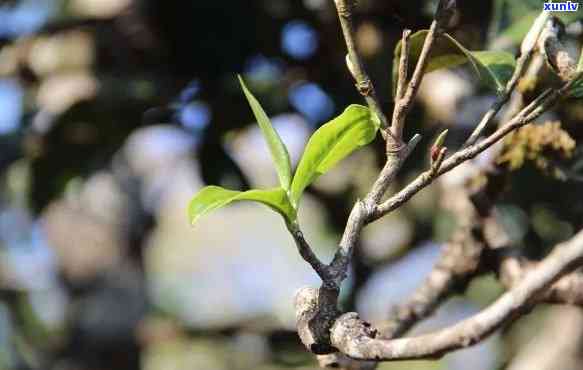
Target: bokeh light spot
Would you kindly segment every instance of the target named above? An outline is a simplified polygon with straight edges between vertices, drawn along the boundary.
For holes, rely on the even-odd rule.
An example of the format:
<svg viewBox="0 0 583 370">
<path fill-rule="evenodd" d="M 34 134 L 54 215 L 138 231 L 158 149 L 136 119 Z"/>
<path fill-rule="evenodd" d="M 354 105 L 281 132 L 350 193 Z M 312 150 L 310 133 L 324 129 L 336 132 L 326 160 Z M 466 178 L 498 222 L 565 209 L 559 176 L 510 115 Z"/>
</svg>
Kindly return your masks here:
<svg viewBox="0 0 583 370">
<path fill-rule="evenodd" d="M 200 93 L 201 89 L 201 85 L 200 81 L 196 80 L 194 80 L 189 83 L 187 87 L 183 89 L 180 95 L 179 99 L 181 104 L 186 104 L 190 102 Z"/>
<path fill-rule="evenodd" d="M 291 105 L 306 117 L 313 124 L 322 122 L 330 118 L 334 112 L 335 108 L 334 102 L 328 94 L 317 84 L 309 82 L 303 82 L 291 87 L 289 94 L 289 98 Z"/>
<path fill-rule="evenodd" d="M 295 20 L 288 23 L 283 27 L 281 40 L 283 51 L 295 59 L 304 60 L 312 57 L 317 50 L 319 42 L 317 33 L 314 28 L 309 25 L 305 22 Z"/>
<path fill-rule="evenodd" d="M 17 82 L 11 79 L 0 79 L 0 112 L 3 112 L 0 116 L 0 135 L 4 134 L 8 134 L 14 131 L 19 127 L 22 114 L 22 105 L 23 93 L 21 88 Z"/>
<path fill-rule="evenodd" d="M 29 34 L 34 32 L 44 25 L 48 18 L 53 14 L 54 8 L 54 3 L 50 0 L 36 1 L 38 0 L 29 0 L 27 1 L 18 1 L 15 6 L 7 5 L 0 5 L 0 37 L 14 37 Z"/>
<path fill-rule="evenodd" d="M 243 70 L 246 77 L 257 82 L 271 82 L 279 79 L 283 72 L 283 67 L 281 62 L 273 58 L 268 58 L 260 54 L 249 58 L 246 62 Z"/>
<path fill-rule="evenodd" d="M 180 108 L 179 113 L 179 120 L 182 125 L 189 130 L 198 132 L 204 129 L 209 123 L 211 119 L 212 115 L 211 111 L 208 105 L 201 101 L 195 101 L 185 105 Z"/>
</svg>

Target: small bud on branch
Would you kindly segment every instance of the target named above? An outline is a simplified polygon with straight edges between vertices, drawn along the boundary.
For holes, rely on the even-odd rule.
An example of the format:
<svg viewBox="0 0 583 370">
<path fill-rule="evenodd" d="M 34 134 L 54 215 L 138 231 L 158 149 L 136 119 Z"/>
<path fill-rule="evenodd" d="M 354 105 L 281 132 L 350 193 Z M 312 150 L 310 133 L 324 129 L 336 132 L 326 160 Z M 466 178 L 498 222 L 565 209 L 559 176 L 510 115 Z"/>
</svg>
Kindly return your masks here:
<svg viewBox="0 0 583 370">
<path fill-rule="evenodd" d="M 444 160 L 447 153 L 448 148 L 443 146 L 449 130 L 444 130 L 437 138 L 434 143 L 430 150 L 431 176 L 434 176 L 440 168 Z"/>
<path fill-rule="evenodd" d="M 356 74 L 353 63 L 352 62 L 349 54 L 347 54 L 345 59 L 347 67 L 352 76 L 356 81 L 357 79 Z"/>
</svg>

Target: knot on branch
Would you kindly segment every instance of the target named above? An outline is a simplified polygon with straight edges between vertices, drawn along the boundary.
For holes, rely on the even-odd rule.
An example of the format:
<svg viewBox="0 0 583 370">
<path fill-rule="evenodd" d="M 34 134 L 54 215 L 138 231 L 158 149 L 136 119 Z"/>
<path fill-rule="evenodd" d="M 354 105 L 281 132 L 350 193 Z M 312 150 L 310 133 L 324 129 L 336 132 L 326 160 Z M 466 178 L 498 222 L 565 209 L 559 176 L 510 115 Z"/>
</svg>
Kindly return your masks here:
<svg viewBox="0 0 583 370">
<path fill-rule="evenodd" d="M 294 305 L 296 312 L 296 323 L 299 337 L 308 350 L 316 354 L 326 354 L 336 352 L 336 349 L 330 344 L 330 330 L 336 319 L 339 315 L 336 305 L 338 297 L 338 289 L 323 287 L 319 289 L 311 287 L 306 287 L 301 289 L 296 293 Z"/>
<path fill-rule="evenodd" d="M 353 312 L 349 312 L 342 315 L 337 319 L 331 331 L 331 341 L 339 348 L 343 349 L 343 353 L 345 349 L 356 349 L 354 347 L 365 342 L 369 339 L 373 339 L 377 337 L 378 333 L 377 329 L 373 328 L 371 324 L 361 319 L 357 313 Z M 363 358 L 376 358 L 373 356 L 371 357 L 363 356 Z M 349 353 L 353 353 L 356 351 L 350 350 Z"/>
<path fill-rule="evenodd" d="M 396 138 L 390 137 L 386 142 L 386 153 L 388 157 L 394 156 L 397 157 L 401 154 L 402 151 L 407 149 L 407 144 L 406 144 L 401 140 L 397 140 Z"/>
<path fill-rule="evenodd" d="M 356 8 L 357 2 L 356 0 L 335 0 L 336 5 L 339 16 L 347 19 L 351 17 L 355 8 Z"/>
<path fill-rule="evenodd" d="M 372 95 L 374 90 L 372 83 L 369 79 L 365 79 L 361 81 L 359 81 L 356 85 L 356 87 L 359 92 L 362 96 L 367 97 Z"/>
</svg>

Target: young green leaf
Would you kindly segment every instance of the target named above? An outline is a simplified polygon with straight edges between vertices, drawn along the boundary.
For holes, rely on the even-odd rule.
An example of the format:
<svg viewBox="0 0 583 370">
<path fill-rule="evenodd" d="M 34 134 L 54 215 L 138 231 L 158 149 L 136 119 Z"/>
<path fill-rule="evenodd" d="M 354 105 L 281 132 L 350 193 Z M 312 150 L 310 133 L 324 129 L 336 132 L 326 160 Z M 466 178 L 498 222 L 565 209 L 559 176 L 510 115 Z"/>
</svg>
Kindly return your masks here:
<svg viewBox="0 0 583 370">
<path fill-rule="evenodd" d="M 448 134 L 448 130 L 447 129 L 440 133 L 440 134 L 435 141 L 432 147 L 441 148 L 445 142 L 445 138 L 446 139 Z"/>
<path fill-rule="evenodd" d="M 452 37 L 445 33 L 443 37 L 439 38 L 434 46 L 426 68 L 427 73 L 444 68 L 449 68 L 459 66 L 469 62 L 479 78 L 483 83 L 497 91 L 502 91 L 506 83 L 511 77 L 515 67 L 515 59 L 513 55 L 505 52 L 487 51 L 470 51 L 464 47 Z M 420 55 L 428 30 L 423 30 L 417 32 L 410 37 L 410 49 L 409 64 L 411 69 L 415 66 Z M 393 73 L 393 84 L 395 88 L 398 75 L 398 68 L 401 50 L 401 43 L 399 42 L 396 47 L 394 56 Z M 409 77 L 413 71 L 409 70 Z"/>
<path fill-rule="evenodd" d="M 263 203 L 283 216 L 287 223 L 296 220 L 296 213 L 294 209 L 291 205 L 286 191 L 282 188 L 278 188 L 263 190 L 251 190 L 243 192 L 230 190 L 217 186 L 207 186 L 198 192 L 190 202 L 188 211 L 191 224 L 194 224 L 204 215 L 214 210 L 236 201 L 253 201 Z"/>
<path fill-rule="evenodd" d="M 357 149 L 368 144 L 375 138 L 378 128 L 368 108 L 358 105 L 350 105 L 342 114 L 318 129 L 309 140 L 294 176 L 291 188 L 291 201 L 297 207 L 303 191 L 318 177 L 333 168 L 337 163 Z"/>
<path fill-rule="evenodd" d="M 448 130 L 446 129 L 439 135 L 430 149 L 430 155 L 432 165 L 437 160 L 439 156 L 443 149 L 447 150 L 448 149 L 443 147 L 446 138 L 448 134 Z"/>
<path fill-rule="evenodd" d="M 289 190 L 291 182 L 291 166 L 289 154 L 285 145 L 273 127 L 268 117 L 258 101 L 247 88 L 241 76 L 238 76 L 241 86 L 264 136 L 267 142 L 270 153 L 274 162 L 281 186 L 286 190 Z"/>
</svg>

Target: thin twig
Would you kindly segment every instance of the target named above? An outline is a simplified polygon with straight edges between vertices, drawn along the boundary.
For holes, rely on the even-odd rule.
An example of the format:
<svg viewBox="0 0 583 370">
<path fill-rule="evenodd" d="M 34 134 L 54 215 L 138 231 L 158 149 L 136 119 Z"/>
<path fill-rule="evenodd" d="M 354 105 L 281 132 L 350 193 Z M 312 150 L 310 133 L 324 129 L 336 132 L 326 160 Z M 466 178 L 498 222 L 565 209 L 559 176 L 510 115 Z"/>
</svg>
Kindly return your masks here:
<svg viewBox="0 0 583 370">
<path fill-rule="evenodd" d="M 541 294 L 538 300 L 546 303 L 569 304 L 574 305 L 583 306 L 583 275 L 579 272 L 573 272 L 564 276 L 553 284 Z M 525 261 L 515 257 L 507 257 L 502 259 L 499 268 L 500 281 L 507 289 L 511 289 L 519 283 L 527 274 L 536 269 L 537 263 Z"/>
<path fill-rule="evenodd" d="M 441 255 L 431 271 L 420 286 L 418 286 L 410 297 L 394 306 L 388 320 L 380 326 L 381 339 L 389 339 L 400 337 L 421 321 L 428 317 L 449 297 L 456 292 L 461 292 L 480 270 L 483 253 L 487 246 L 482 235 L 482 229 L 481 216 L 472 203 L 470 194 L 485 190 L 484 185 L 474 189 L 469 182 L 459 185 L 446 185 L 440 202 L 443 207 L 454 215 L 456 219 L 456 229 L 449 240 L 441 248 Z"/>
<path fill-rule="evenodd" d="M 399 337 L 408 331 L 417 323 L 431 315 L 443 301 L 450 296 L 456 287 L 466 285 L 477 273 L 482 250 L 484 249 L 484 245 L 472 235 L 472 225 L 468 223 L 463 226 L 453 235 L 452 240 L 445 244 L 439 260 L 425 280 L 405 302 L 397 305 L 393 310 L 388 321 L 379 328 L 383 339 L 387 339 Z"/>
<path fill-rule="evenodd" d="M 411 108 L 411 104 L 417 93 L 423 79 L 431 51 L 435 42 L 441 33 L 438 28 L 437 21 L 434 20 L 431 25 L 425 39 L 423 47 L 418 59 L 417 65 L 409 83 L 408 88 L 403 98 L 404 114 L 406 115 Z"/>
<path fill-rule="evenodd" d="M 346 276 L 348 268 L 355 244 L 368 216 L 376 206 L 397 174 L 406 159 L 414 149 L 421 139 L 421 136 L 415 135 L 408 143 L 405 150 L 401 151 L 399 155 L 388 156 L 387 161 L 379 176 L 373 185 L 371 190 L 364 200 L 356 203 L 351 212 L 338 249 L 330 265 L 332 272 L 336 279 L 336 283 L 340 284 Z"/>
<path fill-rule="evenodd" d="M 391 131 L 396 139 L 402 141 L 405 119 L 412 107 L 414 99 L 422 82 L 429 59 L 430 53 L 434 44 L 440 33 L 437 26 L 437 21 L 433 21 L 427 35 L 415 69 L 406 90 L 401 87 L 401 91 L 397 93 L 392 119 Z M 402 81 L 407 79 L 407 73 L 405 68 L 404 73 L 401 67 L 399 69 L 399 78 L 398 86 L 402 85 Z M 404 33 L 403 38 L 403 46 L 401 52 L 401 56 L 406 53 L 408 44 L 405 40 L 406 38 Z"/>
<path fill-rule="evenodd" d="M 398 73 L 398 78 L 396 94 L 395 98 L 397 102 L 398 101 L 403 98 L 407 82 L 408 76 L 409 60 L 410 46 L 409 39 L 411 34 L 411 30 L 405 29 L 403 32 L 401 42 L 401 52 Z"/>
<path fill-rule="evenodd" d="M 535 50 L 536 43 L 527 43 L 524 47 L 519 58 L 518 59 L 512 76 L 506 85 L 504 91 L 501 92 L 492 106 L 483 117 L 470 136 L 465 143 L 464 148 L 475 143 L 483 132 L 500 110 L 508 101 L 512 93 L 516 87 L 528 64 Z M 534 23 L 529 32 L 531 38 L 538 39 L 542 31 L 549 16 L 549 13 L 543 11 L 539 17 L 543 18 Z"/>
<path fill-rule="evenodd" d="M 445 159 L 448 149 L 444 147 L 439 150 L 439 152 L 437 158 L 431 165 L 429 172 L 430 177 L 432 177 L 436 176 L 440 169 Z"/>
<path fill-rule="evenodd" d="M 358 53 L 355 38 L 355 34 L 353 20 L 353 10 L 355 5 L 353 0 L 335 0 L 335 3 L 341 26 L 347 48 L 350 65 L 350 70 L 356 82 L 356 86 L 358 91 L 365 99 L 370 109 L 379 119 L 384 132 L 389 132 L 385 130 L 389 127 L 388 121 L 382 109 L 378 99 L 376 93 L 373 83 L 366 71 Z"/>
<path fill-rule="evenodd" d="M 302 258 L 311 265 L 311 266 L 324 282 L 328 280 L 329 276 L 326 265 L 320 261 L 313 251 L 310 245 L 305 239 L 301 230 L 297 223 L 288 223 L 287 227 L 290 233 L 293 237 L 296 244 L 298 250 Z"/>
<path fill-rule="evenodd" d="M 410 183 L 406 187 L 373 210 L 367 222 L 371 222 L 383 216 L 399 207 L 424 188 L 429 185 L 440 175 L 453 169 L 462 163 L 475 157 L 493 145 L 514 130 L 531 122 L 537 118 L 545 111 L 567 93 L 569 89 L 580 77 L 576 77 L 563 86 L 561 89 L 553 91 L 547 91 L 542 94 L 510 121 L 504 125 L 487 138 L 456 153 L 444 161 L 440 169 L 437 173 L 433 173 L 429 170 L 423 173 Z"/>
<path fill-rule="evenodd" d="M 406 159 L 421 139 L 420 135 L 415 135 L 407 145 L 402 144 L 402 129 L 406 115 L 410 109 L 423 77 L 431 49 L 439 33 L 436 20 L 434 21 L 425 40 L 423 48 L 412 77 L 407 86 L 406 91 L 402 92 L 403 98 L 396 101 L 393 117 L 397 117 L 397 121 L 393 120 L 391 128 L 392 132 L 399 134 L 387 137 L 387 161 L 371 190 L 364 200 L 357 202 L 351 212 L 337 251 L 330 265 L 331 274 L 335 276 L 335 281 L 338 285 L 345 279 L 355 244 L 366 220 L 382 198 Z M 352 20 L 353 3 L 345 0 L 335 0 L 336 5 L 349 52 L 353 72 L 357 81 L 370 81 L 363 69 L 354 44 L 354 40 Z M 408 63 L 406 57 L 401 59 L 401 66 L 399 76 L 399 82 L 402 90 L 408 74 L 401 69 Z M 408 35 L 405 31 L 403 37 L 406 49 L 408 43 L 407 39 Z"/>
</svg>

